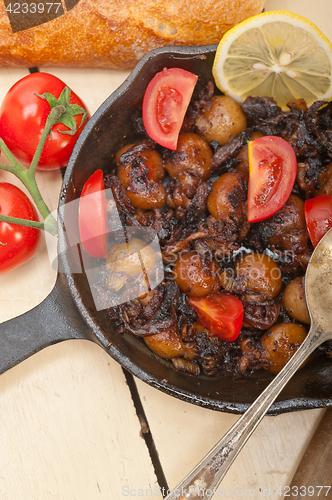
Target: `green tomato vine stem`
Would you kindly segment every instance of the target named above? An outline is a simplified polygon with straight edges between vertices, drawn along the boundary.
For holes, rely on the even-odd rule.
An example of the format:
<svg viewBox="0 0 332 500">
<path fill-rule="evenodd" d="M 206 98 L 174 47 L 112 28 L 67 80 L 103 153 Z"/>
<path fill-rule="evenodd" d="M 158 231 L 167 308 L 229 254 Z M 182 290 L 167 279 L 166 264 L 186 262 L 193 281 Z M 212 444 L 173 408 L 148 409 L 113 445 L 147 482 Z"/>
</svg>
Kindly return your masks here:
<svg viewBox="0 0 332 500">
<path fill-rule="evenodd" d="M 85 109 L 78 106 L 73 106 L 69 104 L 71 90 L 66 86 L 58 100 L 50 94 L 39 95 L 37 96 L 50 102 L 55 102 L 55 105 L 51 106 L 51 110 L 46 121 L 45 127 L 36 150 L 29 168 L 27 169 L 22 166 L 11 152 L 1 137 L 0 139 L 0 148 L 10 164 L 8 165 L 0 164 L 0 169 L 10 172 L 13 174 L 22 182 L 29 192 L 35 204 L 43 218 L 45 222 L 41 222 L 7 216 L 0 214 L 0 221 L 17 224 L 47 231 L 54 236 L 58 237 L 58 227 L 56 221 L 42 197 L 35 179 L 36 170 L 46 141 L 51 132 L 53 126 L 61 121 L 66 113 L 72 117 L 73 123 L 73 130 L 77 123 L 73 119 L 74 114 L 83 114 L 82 124 L 88 114 Z M 71 131 L 63 133 L 70 133 Z"/>
<path fill-rule="evenodd" d="M 45 223 L 32 220 L 23 219 L 9 216 L 1 215 L 0 216 L 0 220 L 3 222 L 11 223 L 33 228 L 44 230 L 44 224 Z"/>
<path fill-rule="evenodd" d="M 0 148 L 10 164 L 9 166 L 0 164 L 0 168 L 8 171 L 14 174 L 23 184 L 28 190 L 35 204 L 44 220 L 47 218 L 50 223 L 46 229 L 43 223 L 37 229 L 45 229 L 53 235 L 57 237 L 58 233 L 57 223 L 43 199 L 35 179 L 35 172 L 42 150 L 47 138 L 46 130 L 49 129 L 48 134 L 53 125 L 49 126 L 47 122 L 44 131 L 29 169 L 27 170 L 20 164 L 12 154 L 2 139 L 0 139 Z M 0 221 L 14 223 L 30 227 L 38 227 L 32 224 L 34 221 L 5 216 L 0 213 Z M 33 165 L 34 159 L 36 167 Z M 51 116 L 53 109 L 50 114 Z"/>
</svg>

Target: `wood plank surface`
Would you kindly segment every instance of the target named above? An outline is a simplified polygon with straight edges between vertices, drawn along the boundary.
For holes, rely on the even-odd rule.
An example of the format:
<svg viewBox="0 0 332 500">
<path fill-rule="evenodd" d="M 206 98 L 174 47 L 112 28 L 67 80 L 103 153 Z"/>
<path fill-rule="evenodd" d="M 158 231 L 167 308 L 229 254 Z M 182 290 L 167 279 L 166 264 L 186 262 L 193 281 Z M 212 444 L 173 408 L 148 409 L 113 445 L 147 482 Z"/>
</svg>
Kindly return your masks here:
<svg viewBox="0 0 332 500">
<path fill-rule="evenodd" d="M 73 340 L 47 348 L 0 376 L 0 500 L 119 500 L 123 498 L 161 498 L 156 476 L 146 444 L 142 437 L 140 424 L 122 368 L 97 346 L 87 341 Z M 255 498 L 267 497 L 278 500 L 277 488 L 288 485 L 321 415 L 321 410 L 308 411 L 266 418 L 257 430 L 230 470 L 220 488 L 229 498 L 246 497 L 253 489 Z M 137 380 L 137 386 L 152 435 L 169 486 L 173 488 L 239 417 L 198 408 L 161 393 Z M 25 312 L 42 301 L 53 287 L 56 275 L 49 262 L 44 239 L 36 256 L 22 268 L 0 278 L 0 322 Z M 129 73 L 107 70 L 56 68 L 43 68 L 62 79 L 78 93 L 92 113 L 126 77 Z M 304 0 L 267 0 L 266 9 L 287 9 L 310 18 L 332 39 L 332 0 L 320 0 L 315 3 Z M 61 183 L 60 172 L 38 173 L 38 182 L 52 209 L 56 209 Z M 26 74 L 29 70 L 1 68 L 0 73 L 0 100 L 15 81 Z M 0 178 L 17 182 L 8 174 L 0 172 Z"/>
<path fill-rule="evenodd" d="M 151 489 L 155 487 L 156 479 L 147 448 L 141 434 L 141 429 L 121 367 L 96 345 L 89 342 L 73 340 L 47 348 L 2 375 L 0 379 L 0 437 L 1 443 L 0 466 L 0 500 L 84 500 L 121 498 L 122 491 L 134 484 L 142 483 Z"/>
<path fill-rule="evenodd" d="M 237 458 L 224 479 L 214 499 L 230 496 L 233 490 L 238 491 L 234 496 L 243 496 L 240 491 L 253 490 L 254 496 L 259 498 L 261 490 L 270 491 L 270 497 L 276 499 L 281 497 L 276 495 L 278 488 L 288 485 L 313 432 L 322 410 L 311 410 L 265 418 Z M 235 415 L 220 413 L 191 405 L 156 391 L 139 380 L 138 387 L 150 426 L 170 488 L 174 488 L 205 455 L 228 430 L 239 417 Z"/>
</svg>

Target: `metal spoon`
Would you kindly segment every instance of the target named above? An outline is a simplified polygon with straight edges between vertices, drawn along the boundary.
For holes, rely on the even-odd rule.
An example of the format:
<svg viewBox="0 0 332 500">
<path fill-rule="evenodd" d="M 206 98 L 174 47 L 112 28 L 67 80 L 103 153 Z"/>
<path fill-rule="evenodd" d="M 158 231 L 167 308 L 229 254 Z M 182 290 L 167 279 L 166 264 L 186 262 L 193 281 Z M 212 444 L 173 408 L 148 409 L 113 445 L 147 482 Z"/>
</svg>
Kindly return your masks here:
<svg viewBox="0 0 332 500">
<path fill-rule="evenodd" d="M 164 500 L 209 500 L 217 490 L 218 486 L 236 457 L 246 442 L 258 425 L 271 405 L 292 376 L 314 350 L 322 343 L 332 338 L 332 228 L 318 244 L 313 253 L 306 271 L 305 284 L 306 298 L 311 320 L 311 327 L 305 340 L 285 366 L 256 400 L 236 423 L 216 445 L 180 483 L 167 496 Z"/>
</svg>

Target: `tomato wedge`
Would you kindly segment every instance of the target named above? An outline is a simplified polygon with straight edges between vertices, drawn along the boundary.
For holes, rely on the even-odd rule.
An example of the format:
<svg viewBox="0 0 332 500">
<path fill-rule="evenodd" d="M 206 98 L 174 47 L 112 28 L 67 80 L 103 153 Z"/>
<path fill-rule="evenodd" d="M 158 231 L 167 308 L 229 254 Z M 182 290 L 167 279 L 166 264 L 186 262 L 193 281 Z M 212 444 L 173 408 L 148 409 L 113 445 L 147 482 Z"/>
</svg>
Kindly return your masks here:
<svg viewBox="0 0 332 500">
<path fill-rule="evenodd" d="M 86 182 L 83 187 L 79 203 L 79 229 L 81 242 L 84 249 L 90 256 L 101 258 L 106 258 L 107 250 L 107 204 L 104 186 L 103 175 L 103 171 L 100 169 L 94 172 Z"/>
<path fill-rule="evenodd" d="M 325 195 L 321 195 L 316 197 L 309 199 L 305 201 L 305 216 L 308 233 L 314 247 L 317 245 L 320 240 L 332 226 L 332 197 Z"/>
<path fill-rule="evenodd" d="M 269 218 L 282 208 L 291 193 L 296 178 L 297 170 L 297 162 L 295 153 L 290 144 L 281 138 L 276 136 L 264 136 L 248 143 L 249 155 L 249 175 L 248 198 L 248 222 L 257 222 Z"/>
<path fill-rule="evenodd" d="M 197 76 L 187 71 L 180 68 L 165 68 L 164 70 L 156 74 L 149 84 L 146 90 L 143 101 L 143 122 L 148 135 L 156 142 L 162 146 L 172 150 L 176 150 L 179 133 L 198 78 Z"/>
<path fill-rule="evenodd" d="M 189 302 L 196 311 L 199 317 L 198 321 L 207 328 L 214 334 L 224 341 L 234 341 L 238 336 L 243 325 L 243 306 L 240 300 L 231 294 L 223 293 L 211 295 L 204 297 L 190 297 Z"/>
</svg>

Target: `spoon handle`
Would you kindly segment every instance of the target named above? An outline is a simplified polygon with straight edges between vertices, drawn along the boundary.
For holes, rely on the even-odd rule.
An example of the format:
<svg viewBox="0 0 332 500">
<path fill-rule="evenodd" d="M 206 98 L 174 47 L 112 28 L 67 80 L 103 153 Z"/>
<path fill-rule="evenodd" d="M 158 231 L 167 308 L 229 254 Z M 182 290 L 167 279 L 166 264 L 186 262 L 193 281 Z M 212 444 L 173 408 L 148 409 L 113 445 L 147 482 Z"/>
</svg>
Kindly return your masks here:
<svg viewBox="0 0 332 500">
<path fill-rule="evenodd" d="M 313 340 L 309 331 L 307 338 L 281 371 L 275 377 L 265 390 L 261 394 L 242 416 L 215 446 L 178 485 L 177 487 L 170 492 L 164 500 L 209 500 L 216 492 L 218 486 L 236 457 L 246 442 L 260 422 L 273 402 L 295 372 L 304 362 L 307 358 L 322 341 L 317 340 L 317 335 Z"/>
</svg>

